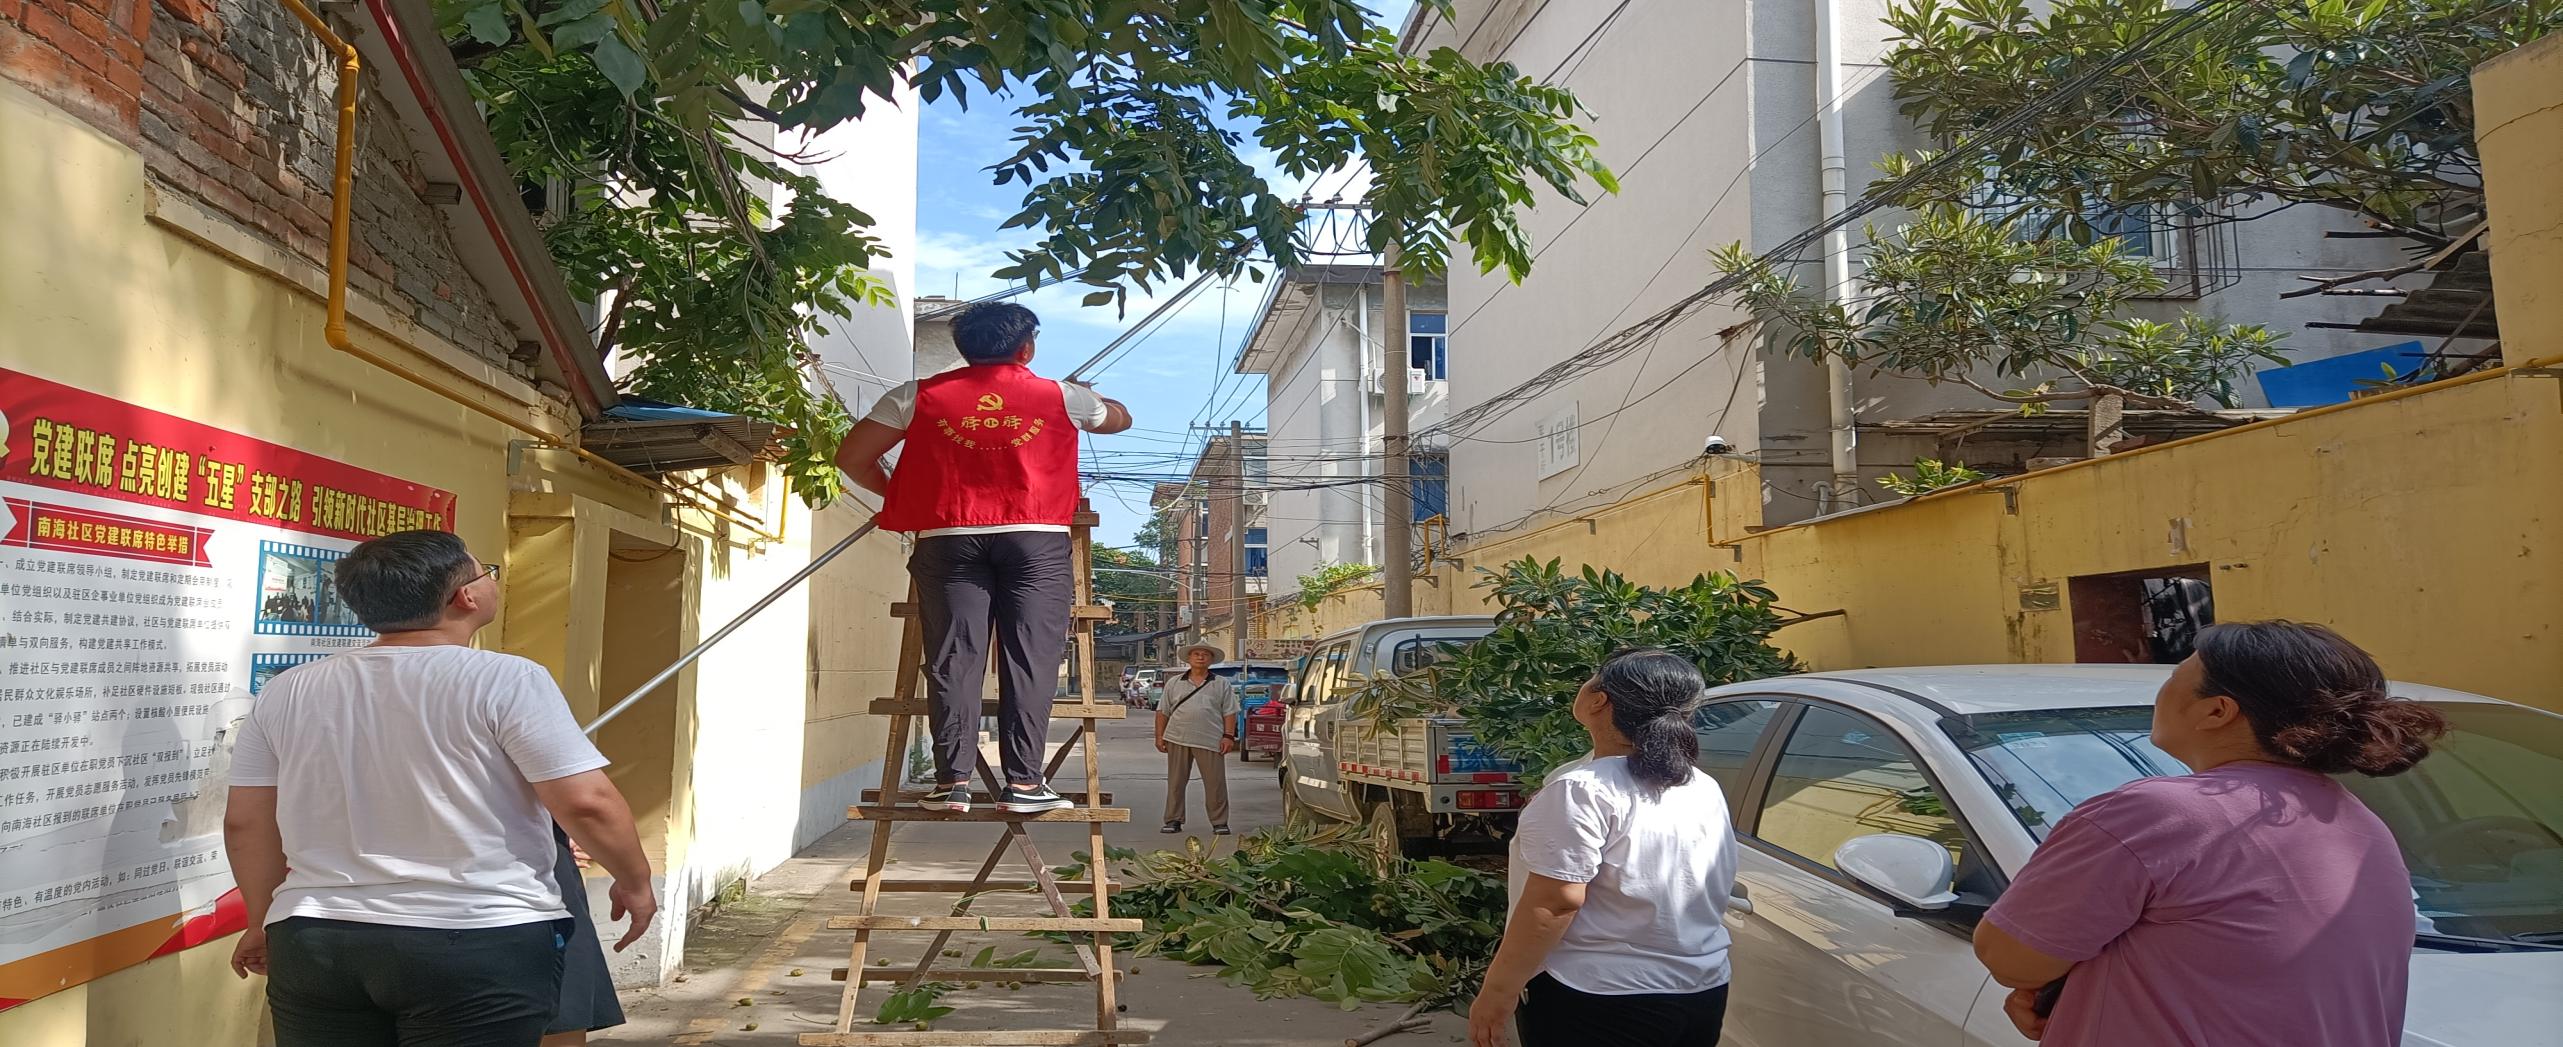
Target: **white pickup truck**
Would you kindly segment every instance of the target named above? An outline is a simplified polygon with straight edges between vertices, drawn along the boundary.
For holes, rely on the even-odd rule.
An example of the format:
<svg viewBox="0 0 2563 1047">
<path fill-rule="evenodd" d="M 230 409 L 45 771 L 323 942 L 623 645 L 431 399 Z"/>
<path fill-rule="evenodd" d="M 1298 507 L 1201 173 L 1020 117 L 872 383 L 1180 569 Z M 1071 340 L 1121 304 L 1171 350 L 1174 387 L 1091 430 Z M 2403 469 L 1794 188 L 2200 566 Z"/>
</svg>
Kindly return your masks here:
<svg viewBox="0 0 2563 1047">
<path fill-rule="evenodd" d="M 1516 765 L 1478 744 L 1462 719 L 1447 717 L 1409 718 L 1380 731 L 1349 710 L 1348 696 L 1374 673 L 1415 670 L 1494 630 L 1495 619 L 1483 615 L 1386 619 L 1321 638 L 1297 666 L 1284 733 L 1278 780 L 1290 819 L 1305 823 L 1320 819 L 1367 824 L 1381 848 L 1416 856 L 1439 846 L 1494 842 L 1506 838 L 1521 801 Z"/>
</svg>

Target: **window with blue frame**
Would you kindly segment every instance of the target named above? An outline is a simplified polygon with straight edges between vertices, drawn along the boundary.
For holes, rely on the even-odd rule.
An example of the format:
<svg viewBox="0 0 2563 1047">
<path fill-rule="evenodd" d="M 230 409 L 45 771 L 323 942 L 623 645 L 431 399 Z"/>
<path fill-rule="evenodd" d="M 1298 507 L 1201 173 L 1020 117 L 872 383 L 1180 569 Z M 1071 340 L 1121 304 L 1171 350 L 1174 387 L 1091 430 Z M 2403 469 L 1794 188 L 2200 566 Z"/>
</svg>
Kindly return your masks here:
<svg viewBox="0 0 2563 1047">
<path fill-rule="evenodd" d="M 1252 527 L 1247 529 L 1244 546 L 1245 572 L 1248 577 L 1266 577 L 1268 573 L 1268 559 L 1267 528 Z"/>
<path fill-rule="evenodd" d="M 1441 312 L 1409 311 L 1409 368 L 1423 371 L 1427 380 L 1447 380 L 1447 315 Z"/>
<path fill-rule="evenodd" d="M 1416 454 L 1410 458 L 1409 474 L 1411 479 L 1413 519 L 1418 523 L 1446 513 L 1448 459 L 1444 453 Z"/>
</svg>

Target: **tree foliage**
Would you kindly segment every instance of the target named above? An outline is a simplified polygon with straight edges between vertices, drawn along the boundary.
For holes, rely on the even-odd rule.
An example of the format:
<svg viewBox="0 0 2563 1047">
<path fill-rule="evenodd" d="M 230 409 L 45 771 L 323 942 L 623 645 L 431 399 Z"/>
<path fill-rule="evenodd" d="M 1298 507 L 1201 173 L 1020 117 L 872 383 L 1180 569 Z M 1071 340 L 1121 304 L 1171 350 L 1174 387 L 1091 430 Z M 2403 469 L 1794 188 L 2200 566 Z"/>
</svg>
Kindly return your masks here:
<svg viewBox="0 0 2563 1047">
<path fill-rule="evenodd" d="M 1330 563 L 1319 566 L 1314 572 L 1297 576 L 1295 582 L 1298 587 L 1297 602 L 1303 610 L 1314 612 L 1330 597 L 1372 577 L 1380 571 L 1379 566 L 1364 564 Z"/>
<path fill-rule="evenodd" d="M 1987 478 L 1986 474 L 1955 461 L 1945 463 L 1932 458 L 1918 458 L 1914 463 L 1914 474 L 1892 474 L 1878 479 L 1879 484 L 1894 494 L 1910 497 L 1981 481 Z"/>
<path fill-rule="evenodd" d="M 2474 66 L 2563 25 L 2559 0 L 2307 0 L 2284 4 L 2239 3 L 2213 16 L 2206 26 L 1995 141 L 1984 170 L 1955 172 L 1931 193 L 1944 200 L 1985 192 L 2015 201 L 2053 227 L 2079 224 L 2105 206 L 2150 203 L 2181 207 L 2200 201 L 2261 200 L 2336 208 L 2432 247 L 2466 231 L 2484 215 L 2469 75 Z M 2058 0 L 2033 7 L 2022 0 L 1910 0 L 1892 7 L 1885 19 L 1898 38 L 1886 59 L 1903 112 L 1940 140 L 1954 141 L 2088 69 L 2092 56 L 2113 54 L 2187 8 L 2170 0 Z"/>
<path fill-rule="evenodd" d="M 440 21 L 510 164 L 529 184 L 577 187 L 552 209 L 550 247 L 576 291 L 615 298 L 603 336 L 642 362 L 637 388 L 646 395 L 768 417 L 796 428 L 790 465 L 803 495 L 824 499 L 837 481 L 825 464 L 847 423 L 806 348 L 829 316 L 885 300 L 887 289 L 863 273 L 882 256 L 868 216 L 826 197 L 798 165 L 811 157 L 772 145 L 835 126 L 914 89 L 924 101 L 1001 98 L 1021 116 L 1012 154 L 989 158 L 996 182 L 1024 186 L 1021 208 L 1006 224 L 1041 234 L 992 275 L 1033 285 L 1071 281 L 1090 286 L 1089 306 L 1205 269 L 1228 276 L 1299 260 L 1299 211 L 1246 160 L 1251 142 L 1300 179 L 1358 162 L 1372 169 L 1370 247 L 1400 246 L 1414 268 L 1439 269 L 1455 240 L 1479 268 L 1521 278 L 1531 259 L 1515 214 L 1542 187 L 1578 200 L 1586 183 L 1613 190 L 1569 92 L 1537 83 L 1505 63 L 1475 64 L 1446 49 L 1412 56 L 1355 0 L 438 0 Z"/>
<path fill-rule="evenodd" d="M 1657 647 L 1691 659 L 1711 686 L 1794 672 L 1799 664 L 1767 641 L 1785 621 L 1774 608 L 1776 594 L 1756 581 L 1741 581 L 1724 572 L 1700 575 L 1684 586 L 1661 588 L 1636 585 L 1617 573 L 1585 566 L 1580 573 L 1565 573 L 1556 559 L 1544 564 L 1528 557 L 1497 569 L 1481 568 L 1478 584 L 1499 606 L 1497 628 L 1439 663 L 1401 675 L 1375 677 L 1354 696 L 1353 713 L 1378 725 L 1452 709 L 1467 720 L 1479 740 L 1521 763 L 1526 787 L 1535 787 L 1549 770 L 1590 750 L 1589 736 L 1571 714 L 1572 699 L 1609 654 L 1631 647 Z"/>
<path fill-rule="evenodd" d="M 2132 300 L 2160 291 L 2164 282 L 2147 259 L 2128 255 L 2115 237 L 2084 245 L 2069 239 L 2022 236 L 2019 217 L 1996 219 L 1954 204 L 1932 204 L 1892 237 L 1870 227 L 1871 247 L 1858 303 L 1817 297 L 1769 264 L 1733 245 L 1716 251 L 1716 265 L 1745 278 L 1736 294 L 1757 318 L 1787 325 L 1791 350 L 1813 359 L 1839 356 L 1855 365 L 1968 387 L 2035 412 L 2049 403 L 2114 395 L 2150 407 L 2185 409 L 2202 397 L 2233 407 L 2235 378 L 2253 362 L 2282 362 L 2275 334 L 2257 325 L 2223 325 L 2191 313 L 2170 324 L 2124 315 Z M 1983 383 L 1978 374 L 1987 369 L 2029 386 L 2004 390 Z"/>
<path fill-rule="evenodd" d="M 1147 933 L 1122 937 L 1137 953 L 1223 967 L 1222 980 L 1253 989 L 1260 999 L 1305 995 L 1355 1009 L 1367 1002 L 1452 1001 L 1472 994 L 1502 934 L 1506 890 L 1501 879 L 1439 860 L 1391 859 L 1384 869 L 1348 840 L 1348 827 L 1301 831 L 1272 827 L 1245 836 L 1233 853 L 1214 855 L 1192 838 L 1182 851 L 1110 854 L 1126 868 L 1114 878 L 1130 885 L 1112 899 L 1113 914 L 1146 920 Z M 1062 875 L 1083 874 L 1088 856 L 1081 852 Z"/>
<path fill-rule="evenodd" d="M 1093 548 L 1095 594 L 1112 603 L 1115 623 L 1127 632 L 1146 632 L 1144 615 L 1170 609 L 1175 594 L 1173 580 L 1165 575 L 1139 572 L 1156 572 L 1162 569 L 1154 557 L 1142 552 L 1097 544 Z"/>
</svg>

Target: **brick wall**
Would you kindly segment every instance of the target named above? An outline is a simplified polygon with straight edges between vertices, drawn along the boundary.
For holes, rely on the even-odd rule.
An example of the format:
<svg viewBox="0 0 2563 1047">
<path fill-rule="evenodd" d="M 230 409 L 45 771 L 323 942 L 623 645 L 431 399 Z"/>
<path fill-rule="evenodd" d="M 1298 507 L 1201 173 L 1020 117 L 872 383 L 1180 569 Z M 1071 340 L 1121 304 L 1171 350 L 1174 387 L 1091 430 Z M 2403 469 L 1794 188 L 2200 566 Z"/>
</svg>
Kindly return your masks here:
<svg viewBox="0 0 2563 1047">
<path fill-rule="evenodd" d="M 0 74 L 141 153 L 148 177 L 165 191 L 191 199 L 242 228 L 322 265 L 326 262 L 338 64 L 277 0 L 0 0 Z M 368 68 L 360 97 L 351 288 L 473 353 L 529 379 L 533 373 L 509 354 L 520 338 L 500 316 L 489 293 L 462 267 L 444 218 L 421 197 L 426 185 L 406 134 L 380 95 L 380 71 Z"/>
</svg>

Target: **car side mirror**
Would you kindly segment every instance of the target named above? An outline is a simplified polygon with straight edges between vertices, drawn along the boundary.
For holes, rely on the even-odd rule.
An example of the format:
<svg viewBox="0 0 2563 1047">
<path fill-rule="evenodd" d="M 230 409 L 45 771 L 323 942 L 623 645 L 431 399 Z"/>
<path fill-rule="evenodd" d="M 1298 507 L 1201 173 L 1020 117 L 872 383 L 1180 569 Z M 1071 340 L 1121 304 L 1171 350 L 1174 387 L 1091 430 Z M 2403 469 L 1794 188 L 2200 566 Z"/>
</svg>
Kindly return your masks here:
<svg viewBox="0 0 2563 1047">
<path fill-rule="evenodd" d="M 1946 909 L 1960 897 L 1949 889 L 1955 868 L 1948 849 L 1937 842 L 1905 834 L 1887 833 L 1858 836 L 1842 844 L 1833 855 L 1833 866 L 1857 882 L 1916 910 L 1935 911 Z"/>
</svg>

